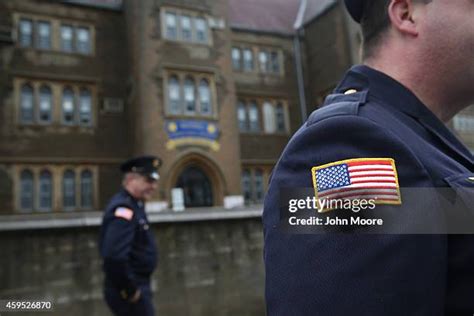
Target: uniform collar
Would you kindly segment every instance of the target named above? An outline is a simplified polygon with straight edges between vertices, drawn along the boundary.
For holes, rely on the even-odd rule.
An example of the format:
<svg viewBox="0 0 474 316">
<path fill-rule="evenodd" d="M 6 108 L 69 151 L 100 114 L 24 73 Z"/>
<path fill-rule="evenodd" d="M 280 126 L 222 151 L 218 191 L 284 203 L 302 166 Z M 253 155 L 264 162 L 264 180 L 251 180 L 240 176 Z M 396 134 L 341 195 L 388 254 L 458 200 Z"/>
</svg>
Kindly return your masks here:
<svg viewBox="0 0 474 316">
<path fill-rule="evenodd" d="M 356 65 L 350 69 L 345 77 L 335 90 L 339 93 L 344 93 L 349 90 L 364 91 L 368 91 L 368 99 L 372 98 L 396 111 L 402 112 L 414 118 L 427 129 L 438 137 L 445 144 L 465 159 L 471 164 L 473 163 L 473 156 L 469 151 L 446 126 L 430 109 L 425 106 L 417 96 L 406 87 L 394 79 L 387 75 L 374 69 L 364 65 Z"/>
<path fill-rule="evenodd" d="M 132 201 L 136 204 L 137 204 L 137 206 L 141 208 L 144 204 L 143 201 L 139 200 L 135 198 L 124 188 L 121 189 L 122 193 L 123 194 L 129 198 Z"/>
</svg>

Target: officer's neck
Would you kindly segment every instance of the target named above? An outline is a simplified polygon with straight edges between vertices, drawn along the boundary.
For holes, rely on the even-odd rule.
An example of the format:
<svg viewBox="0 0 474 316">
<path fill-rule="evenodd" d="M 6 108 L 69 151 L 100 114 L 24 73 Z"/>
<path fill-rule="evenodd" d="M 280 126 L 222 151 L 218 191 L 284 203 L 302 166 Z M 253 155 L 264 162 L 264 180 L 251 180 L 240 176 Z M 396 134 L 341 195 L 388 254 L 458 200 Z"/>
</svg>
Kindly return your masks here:
<svg viewBox="0 0 474 316">
<path fill-rule="evenodd" d="M 434 71 L 426 71 L 426 68 L 414 66 L 398 58 L 397 62 L 387 62 L 380 59 L 372 59 L 364 61 L 364 64 L 389 76 L 400 83 L 416 95 L 419 100 L 436 116 L 445 123 L 452 119 L 456 114 L 470 104 L 468 100 L 462 99 L 466 94 L 455 93 L 458 88 L 452 87 L 449 83 L 445 83 L 445 77 L 438 72 Z"/>
<path fill-rule="evenodd" d="M 133 186 L 125 185 L 124 184 L 123 188 L 126 192 L 136 200 L 143 202 L 143 199 L 139 193 L 135 190 L 134 190 Z"/>
</svg>

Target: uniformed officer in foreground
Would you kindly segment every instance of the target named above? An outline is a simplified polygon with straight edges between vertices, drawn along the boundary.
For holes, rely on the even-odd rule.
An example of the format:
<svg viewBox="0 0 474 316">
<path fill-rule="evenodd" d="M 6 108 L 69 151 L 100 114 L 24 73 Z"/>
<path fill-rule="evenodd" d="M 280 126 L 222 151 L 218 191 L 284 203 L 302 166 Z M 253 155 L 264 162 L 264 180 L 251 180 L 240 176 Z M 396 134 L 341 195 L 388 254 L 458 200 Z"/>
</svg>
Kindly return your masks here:
<svg viewBox="0 0 474 316">
<path fill-rule="evenodd" d="M 266 273 L 266 303 L 268 316 L 411 315 L 421 316 L 468 315 L 474 314 L 474 236 L 465 234 L 415 234 L 414 225 L 428 222 L 441 231 L 452 209 L 441 207 L 442 197 L 408 194 L 425 188 L 442 189 L 452 193 L 459 202 L 464 203 L 467 218 L 473 223 L 474 205 L 474 167 L 472 154 L 445 125 L 456 113 L 474 102 L 474 0 L 346 0 L 345 4 L 353 19 L 361 25 L 363 36 L 363 64 L 351 68 L 320 109 L 314 112 L 291 139 L 274 169 L 264 206 L 264 254 Z M 371 214 L 391 214 L 395 228 L 408 234 L 363 234 L 363 227 L 344 233 L 297 234 L 282 229 L 279 200 L 283 188 L 309 188 L 319 197 L 324 196 L 373 199 L 376 205 Z M 338 210 L 328 210 L 327 215 L 342 213 Z"/>
<path fill-rule="evenodd" d="M 154 309 L 152 301 L 152 293 L 150 287 L 150 277 L 157 264 L 157 250 L 153 234 L 150 228 L 144 207 L 144 202 L 150 199 L 157 186 L 158 174 L 158 168 L 161 163 L 160 159 L 154 156 L 142 156 L 127 161 L 121 165 L 121 170 L 124 174 L 123 179 L 123 187 L 121 191 L 112 197 L 105 211 L 100 238 L 100 253 L 103 259 L 105 276 L 105 299 L 108 305 L 115 315 L 145 316 L 154 315 Z"/>
</svg>

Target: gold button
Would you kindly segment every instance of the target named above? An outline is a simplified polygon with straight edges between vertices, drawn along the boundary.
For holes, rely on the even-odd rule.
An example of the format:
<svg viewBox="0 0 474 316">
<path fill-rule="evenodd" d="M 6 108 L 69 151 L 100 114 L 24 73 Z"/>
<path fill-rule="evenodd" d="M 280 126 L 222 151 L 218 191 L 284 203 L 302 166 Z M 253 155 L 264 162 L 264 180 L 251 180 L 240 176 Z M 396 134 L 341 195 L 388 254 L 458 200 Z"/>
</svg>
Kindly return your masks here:
<svg viewBox="0 0 474 316">
<path fill-rule="evenodd" d="M 350 89 L 346 91 L 345 90 L 344 94 L 347 95 L 355 93 L 359 92 L 358 91 L 354 89 Z"/>
</svg>

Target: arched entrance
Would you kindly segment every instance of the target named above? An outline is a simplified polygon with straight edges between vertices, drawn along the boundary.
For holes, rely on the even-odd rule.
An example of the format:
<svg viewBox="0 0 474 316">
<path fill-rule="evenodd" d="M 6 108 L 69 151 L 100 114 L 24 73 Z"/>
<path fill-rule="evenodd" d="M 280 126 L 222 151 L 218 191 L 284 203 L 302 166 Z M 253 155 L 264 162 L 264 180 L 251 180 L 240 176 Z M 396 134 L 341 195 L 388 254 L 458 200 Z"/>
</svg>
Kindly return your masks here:
<svg viewBox="0 0 474 316">
<path fill-rule="evenodd" d="M 205 207 L 213 205 L 213 195 L 211 183 L 209 179 L 205 173 L 198 166 L 192 165 L 185 168 L 178 178 L 175 186 L 183 189 L 184 193 L 184 197 L 185 207 Z"/>
</svg>

